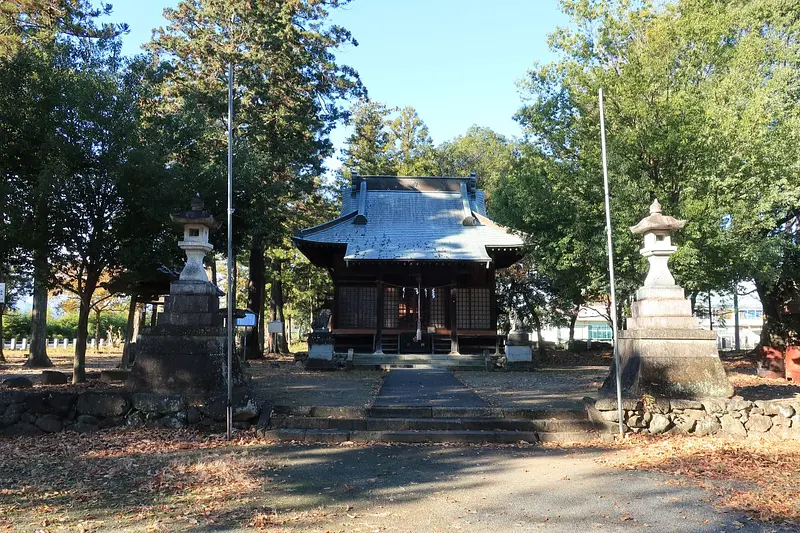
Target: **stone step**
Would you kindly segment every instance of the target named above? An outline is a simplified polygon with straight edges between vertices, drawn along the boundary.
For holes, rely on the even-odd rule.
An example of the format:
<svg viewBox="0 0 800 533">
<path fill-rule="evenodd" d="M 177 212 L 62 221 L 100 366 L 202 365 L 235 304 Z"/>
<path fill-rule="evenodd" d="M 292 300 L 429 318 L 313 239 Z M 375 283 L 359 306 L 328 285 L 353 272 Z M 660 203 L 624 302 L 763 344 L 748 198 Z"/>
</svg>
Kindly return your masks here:
<svg viewBox="0 0 800 533">
<path fill-rule="evenodd" d="M 409 357 L 387 356 L 375 356 L 353 357 L 353 365 L 391 365 L 395 364 L 399 365 L 412 364 L 423 365 L 421 364 L 442 365 L 459 365 L 470 366 L 475 365 L 479 366 L 485 364 L 485 357 L 472 357 L 468 358 L 460 357 L 456 358 L 442 355 L 427 357 Z"/>
<path fill-rule="evenodd" d="M 474 407 L 350 407 L 324 406 L 293 406 L 277 405 L 272 408 L 275 415 L 283 415 L 326 418 L 503 418 L 533 420 L 545 420 L 554 419 L 558 420 L 587 419 L 587 414 L 583 408 L 562 408 L 558 409 L 526 408 Z"/>
<path fill-rule="evenodd" d="M 440 369 L 444 368 L 450 370 L 483 370 L 487 367 L 485 363 L 482 359 L 479 363 L 449 362 L 415 362 L 411 361 L 403 362 L 384 362 L 376 361 L 372 362 L 354 361 L 353 367 L 357 369 L 371 369 L 390 370 L 395 368 L 412 369 Z"/>
<path fill-rule="evenodd" d="M 369 363 L 391 364 L 396 363 L 414 363 L 418 364 L 429 363 L 456 363 L 465 364 L 482 363 L 486 358 L 482 355 L 451 355 L 438 353 L 440 354 L 385 354 L 381 355 L 371 354 L 354 354 L 353 359 L 354 364 Z"/>
<path fill-rule="evenodd" d="M 262 437 L 268 441 L 314 443 L 371 442 L 399 443 L 517 443 L 523 441 L 528 443 L 551 442 L 567 443 L 572 442 L 595 442 L 599 440 L 608 440 L 608 435 L 591 432 L 560 432 L 556 433 L 465 430 L 443 431 L 385 431 L 289 429 L 273 429 L 261 432 Z"/>
<path fill-rule="evenodd" d="M 614 432 L 601 431 L 589 432 L 584 431 L 580 432 L 538 432 L 539 438 L 541 443 L 581 443 L 601 441 L 602 442 L 613 442 L 615 437 Z"/>
<path fill-rule="evenodd" d="M 546 420 L 512 419 L 508 418 L 327 418 L 279 415 L 272 418 L 271 427 L 282 429 L 326 429 L 376 431 L 471 431 L 475 430 L 484 431 L 555 432 L 578 432 L 595 430 L 598 426 L 586 419 Z"/>
</svg>

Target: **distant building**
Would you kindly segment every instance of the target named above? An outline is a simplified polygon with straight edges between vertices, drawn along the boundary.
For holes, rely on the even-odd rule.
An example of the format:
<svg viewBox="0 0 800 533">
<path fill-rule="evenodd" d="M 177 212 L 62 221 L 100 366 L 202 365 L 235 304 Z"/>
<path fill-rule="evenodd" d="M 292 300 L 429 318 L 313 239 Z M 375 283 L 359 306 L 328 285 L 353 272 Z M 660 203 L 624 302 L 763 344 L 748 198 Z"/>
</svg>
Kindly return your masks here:
<svg viewBox="0 0 800 533">
<path fill-rule="evenodd" d="M 581 307 L 579 311 L 574 327 L 574 340 L 579 341 L 587 341 L 610 342 L 612 339 L 612 330 L 611 325 L 606 317 L 607 311 L 604 304 L 597 303 Z M 558 345 L 567 343 L 569 339 L 569 326 L 549 326 L 543 329 L 542 333 L 544 340 Z M 535 341 L 535 332 L 533 338 Z"/>
<path fill-rule="evenodd" d="M 760 301 L 754 293 L 739 297 L 738 311 L 739 323 L 740 349 L 747 350 L 752 349 L 759 343 L 761 331 L 763 326 L 763 308 Z M 718 346 L 720 350 L 735 350 L 735 320 L 731 297 L 724 298 L 712 298 L 712 322 L 707 315 L 700 320 L 701 328 L 706 329 L 714 329 L 718 335 Z"/>
<path fill-rule="evenodd" d="M 581 307 L 574 328 L 574 341 L 608 342 L 612 340 L 611 324 L 606 317 L 607 311 L 604 304 L 596 303 Z M 746 295 L 739 298 L 739 323 L 740 349 L 747 350 L 752 349 L 758 344 L 763 324 L 763 308 L 758 298 L 754 295 Z M 723 350 L 733 350 L 735 346 L 735 321 L 730 297 L 712 297 L 713 329 L 718 333 L 718 349 Z M 569 326 L 548 326 L 542 330 L 543 340 L 559 345 L 566 344 L 569 339 Z M 700 329 L 711 329 L 708 316 L 699 318 Z M 536 340 L 534 332 L 532 339 Z"/>
</svg>

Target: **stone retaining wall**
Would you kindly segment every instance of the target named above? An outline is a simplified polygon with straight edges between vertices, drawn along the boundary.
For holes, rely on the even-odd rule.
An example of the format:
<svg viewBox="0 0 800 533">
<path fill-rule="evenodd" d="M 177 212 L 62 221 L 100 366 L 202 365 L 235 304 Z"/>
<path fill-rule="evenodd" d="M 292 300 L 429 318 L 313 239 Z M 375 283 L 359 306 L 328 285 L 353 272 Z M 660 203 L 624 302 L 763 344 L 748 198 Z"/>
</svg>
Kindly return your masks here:
<svg viewBox="0 0 800 533">
<path fill-rule="evenodd" d="M 0 393 L 0 435 L 37 435 L 68 430 L 79 432 L 89 432 L 102 428 L 119 426 L 159 428 L 176 428 L 197 427 L 217 431 L 224 431 L 226 418 L 226 397 L 222 396 L 208 400 L 189 399 L 181 396 L 146 393 L 129 393 L 122 391 L 89 391 L 78 393 L 54 391 L 10 391 Z M 242 394 L 237 395 L 234 411 L 234 427 L 244 430 L 258 423 L 262 412 L 268 419 L 272 407 L 260 405 L 257 401 Z"/>
<path fill-rule="evenodd" d="M 751 436 L 800 439 L 800 401 L 781 400 L 769 401 L 748 401 L 739 396 L 728 399 L 693 400 L 675 399 L 623 399 L 623 422 L 626 431 L 649 434 L 666 434 L 670 433 L 693 434 L 700 436 L 722 434 L 737 437 Z M 615 398 L 603 398 L 594 403 L 594 409 L 589 409 L 591 418 L 595 421 L 615 425 L 618 421 L 617 402 Z"/>
</svg>

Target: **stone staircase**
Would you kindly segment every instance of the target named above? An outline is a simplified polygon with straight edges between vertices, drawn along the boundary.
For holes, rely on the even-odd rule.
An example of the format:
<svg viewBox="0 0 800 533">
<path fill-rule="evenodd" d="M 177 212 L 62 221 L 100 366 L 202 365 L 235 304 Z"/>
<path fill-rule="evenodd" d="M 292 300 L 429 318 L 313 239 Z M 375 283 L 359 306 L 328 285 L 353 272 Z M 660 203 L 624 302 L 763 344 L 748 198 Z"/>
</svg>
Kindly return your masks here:
<svg viewBox="0 0 800 533">
<path fill-rule="evenodd" d="M 479 354 L 473 355 L 464 354 L 458 355 L 449 355 L 444 353 L 430 354 L 387 354 L 379 355 L 368 353 L 354 353 L 352 362 L 353 368 L 388 370 L 394 368 L 445 368 L 451 370 L 486 370 L 485 356 Z"/>
<path fill-rule="evenodd" d="M 262 432 L 263 437 L 271 441 L 312 443 L 371 442 L 395 443 L 516 443 L 523 441 L 530 443 L 553 442 L 563 443 L 588 442 L 613 439 L 608 426 L 590 421 L 584 409 L 461 408 L 453 407 L 379 407 L 363 408 L 341 407 L 301 407 L 275 406 L 268 426 Z"/>
</svg>

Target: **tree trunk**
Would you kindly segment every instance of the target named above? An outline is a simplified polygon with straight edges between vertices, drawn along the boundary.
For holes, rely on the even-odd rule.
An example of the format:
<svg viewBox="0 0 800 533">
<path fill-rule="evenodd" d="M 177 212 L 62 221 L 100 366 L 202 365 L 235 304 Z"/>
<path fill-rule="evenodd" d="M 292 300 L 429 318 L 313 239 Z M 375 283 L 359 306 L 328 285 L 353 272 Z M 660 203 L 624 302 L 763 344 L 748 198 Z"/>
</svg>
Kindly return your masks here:
<svg viewBox="0 0 800 533">
<path fill-rule="evenodd" d="M 6 358 L 5 358 L 3 349 L 4 345 L 3 328 L 3 316 L 5 311 L 5 307 L 4 303 L 0 302 L 0 362 L 6 362 Z"/>
<path fill-rule="evenodd" d="M 698 293 L 696 292 L 692 292 L 689 297 L 691 304 L 691 309 L 693 314 L 697 316 L 696 307 Z"/>
<path fill-rule="evenodd" d="M 265 308 L 264 301 L 266 280 L 265 275 L 265 267 L 264 247 L 259 245 L 253 245 L 250 250 L 249 267 L 249 276 L 247 288 L 248 298 L 247 308 L 256 314 L 256 325 L 247 332 L 247 348 L 246 359 L 264 358 L 264 314 Z"/>
<path fill-rule="evenodd" d="M 53 366 L 46 352 L 47 303 L 48 297 L 48 283 L 49 271 L 46 250 L 36 249 L 34 253 L 34 275 L 31 329 L 31 341 L 29 355 L 25 366 L 32 368 L 41 368 Z"/>
<path fill-rule="evenodd" d="M 707 296 L 707 308 L 709 319 L 709 329 L 713 331 L 714 327 L 713 322 L 713 314 L 711 300 L 711 293 L 709 292 Z"/>
<path fill-rule="evenodd" d="M 763 324 L 760 337 L 760 345 L 764 347 L 774 347 L 782 350 L 785 346 L 785 333 L 781 313 L 780 300 L 771 288 L 755 279 L 756 289 L 762 304 L 763 312 Z"/>
<path fill-rule="evenodd" d="M 100 342 L 100 336 L 101 326 L 100 322 L 101 314 L 102 310 L 95 309 L 95 329 L 94 333 L 95 345 L 95 353 L 99 352 Z"/>
<path fill-rule="evenodd" d="M 214 253 L 211 253 L 208 257 L 210 267 L 211 283 L 216 286 L 217 284 L 217 270 L 216 257 Z"/>
<path fill-rule="evenodd" d="M 275 303 L 276 313 L 276 320 L 280 321 L 282 330 L 277 336 L 278 344 L 278 353 L 283 354 L 288 354 L 289 350 L 286 337 L 286 323 L 284 313 L 284 303 L 282 279 L 282 262 L 277 262 L 277 275 L 271 285 L 271 297 Z"/>
<path fill-rule="evenodd" d="M 131 345 L 135 340 L 138 327 L 138 296 L 136 293 L 132 293 L 130 297 L 129 311 L 126 326 L 126 334 L 125 343 L 123 349 L 122 357 L 119 368 L 124 369 L 128 368 L 131 363 L 131 359 L 130 355 L 131 349 Z"/>
<path fill-rule="evenodd" d="M 80 304 L 77 331 L 77 341 L 74 354 L 72 383 L 75 384 L 85 382 L 86 358 L 86 354 L 88 335 L 88 328 L 91 300 L 96 287 L 99 276 L 92 275 L 88 275 L 82 292 L 79 296 Z"/>
<path fill-rule="evenodd" d="M 570 316 L 569 329 L 568 348 L 569 346 L 571 350 L 571 348 L 574 343 L 575 337 L 575 327 L 577 319 L 577 313 Z"/>
<path fill-rule="evenodd" d="M 271 354 L 277 353 L 277 346 L 275 340 L 275 334 L 268 332 L 265 339 L 265 349 L 266 353 Z M 269 321 L 276 320 L 277 314 L 277 310 L 275 304 L 274 299 L 270 299 L 269 304 Z"/>
<path fill-rule="evenodd" d="M 233 270 L 232 275 L 233 299 L 233 304 L 234 314 L 237 307 L 238 285 L 238 267 L 237 258 L 234 252 L 232 262 L 231 260 Z"/>
<path fill-rule="evenodd" d="M 540 357 L 544 357 L 546 353 L 543 336 L 542 335 L 542 325 L 537 313 L 534 310 L 530 310 L 532 321 L 533 321 L 537 336 L 537 349 Z"/>
</svg>

